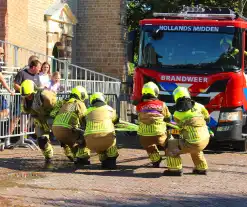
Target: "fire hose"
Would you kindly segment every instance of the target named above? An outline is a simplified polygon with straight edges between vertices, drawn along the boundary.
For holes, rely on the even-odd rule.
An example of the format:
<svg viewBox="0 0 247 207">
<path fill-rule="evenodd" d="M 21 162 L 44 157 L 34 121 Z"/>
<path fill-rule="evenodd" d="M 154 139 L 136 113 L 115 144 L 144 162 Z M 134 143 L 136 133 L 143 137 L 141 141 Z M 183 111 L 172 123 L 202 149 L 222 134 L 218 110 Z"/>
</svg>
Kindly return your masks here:
<svg viewBox="0 0 247 207">
<path fill-rule="evenodd" d="M 118 131 L 137 131 L 138 129 L 138 125 L 130 123 L 131 122 L 125 122 L 127 121 L 120 120 L 118 124 L 115 125 L 115 130 Z M 173 123 L 167 122 L 165 122 L 167 125 L 168 126 L 178 130 L 182 130 L 181 129 L 180 127 Z M 214 132 L 208 127 L 208 130 L 211 137 L 215 136 L 214 135 Z"/>
</svg>

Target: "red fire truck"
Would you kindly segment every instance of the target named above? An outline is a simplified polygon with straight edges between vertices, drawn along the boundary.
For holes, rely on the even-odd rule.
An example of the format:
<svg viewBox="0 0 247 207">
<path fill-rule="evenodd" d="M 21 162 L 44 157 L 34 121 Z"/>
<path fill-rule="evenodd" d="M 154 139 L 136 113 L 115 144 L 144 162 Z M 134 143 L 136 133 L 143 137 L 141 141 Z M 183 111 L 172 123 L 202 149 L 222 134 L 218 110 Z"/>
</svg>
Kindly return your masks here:
<svg viewBox="0 0 247 207">
<path fill-rule="evenodd" d="M 218 146 L 222 144 L 230 145 L 237 150 L 245 151 L 247 149 L 246 138 L 247 125 L 246 121 L 247 107 L 247 91 L 246 76 L 247 70 L 245 59 L 247 43 L 246 38 L 247 19 L 227 8 L 205 8 L 197 6 L 198 7 L 184 7 L 180 13 L 154 13 L 154 19 L 145 19 L 140 21 L 140 33 L 139 55 L 138 64 L 135 70 L 132 100 L 134 105 L 141 100 L 141 91 L 143 84 L 149 81 L 154 81 L 160 88 L 160 99 L 165 102 L 173 113 L 175 104 L 172 95 L 173 90 L 178 86 L 183 86 L 188 88 L 194 100 L 206 106 L 211 116 L 211 120 L 209 126 L 214 132 L 214 137 L 210 140 Z"/>
</svg>

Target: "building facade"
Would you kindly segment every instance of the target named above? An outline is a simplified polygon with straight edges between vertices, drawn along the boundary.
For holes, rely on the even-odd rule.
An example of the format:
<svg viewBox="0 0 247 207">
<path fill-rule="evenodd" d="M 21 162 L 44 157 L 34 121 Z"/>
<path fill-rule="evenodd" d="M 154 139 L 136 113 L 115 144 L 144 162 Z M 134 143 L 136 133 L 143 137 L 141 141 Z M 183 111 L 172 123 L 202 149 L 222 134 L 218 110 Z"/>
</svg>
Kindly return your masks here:
<svg viewBox="0 0 247 207">
<path fill-rule="evenodd" d="M 125 13 L 125 0 L 34 0 L 0 0 L 0 39 L 42 54 L 53 56 L 59 59 L 65 59 L 77 65 L 116 77 L 123 78 L 126 70 L 127 57 Z M 29 55 L 19 52 L 18 60 L 13 60 L 12 55 L 14 52 L 10 45 L 5 45 L 6 55 L 6 62 L 15 66 L 21 66 L 25 65 Z"/>
<path fill-rule="evenodd" d="M 80 0 L 76 1 L 72 0 L 67 0 L 67 2 L 70 6 L 78 19 L 78 23 L 75 27 L 73 62 L 78 65 L 88 68 L 120 78 L 124 78 L 127 70 L 126 63 L 127 65 L 127 40 L 126 11 L 126 0 Z"/>
<path fill-rule="evenodd" d="M 26 64 L 29 53 L 21 48 L 24 48 L 42 54 L 55 57 L 55 58 L 72 60 L 72 49 L 73 27 L 77 22 L 76 18 L 71 11 L 68 5 L 59 1 L 51 0 L 39 0 L 35 1 L 31 0 L 5 0 L 0 3 L 0 9 L 1 13 L 0 20 L 0 39 L 20 47 L 17 52 L 18 54 L 18 59 L 14 61 L 13 55 L 15 51 L 13 47 L 9 44 L 4 45 L 6 53 L 6 62 L 12 66 L 22 66 Z"/>
</svg>

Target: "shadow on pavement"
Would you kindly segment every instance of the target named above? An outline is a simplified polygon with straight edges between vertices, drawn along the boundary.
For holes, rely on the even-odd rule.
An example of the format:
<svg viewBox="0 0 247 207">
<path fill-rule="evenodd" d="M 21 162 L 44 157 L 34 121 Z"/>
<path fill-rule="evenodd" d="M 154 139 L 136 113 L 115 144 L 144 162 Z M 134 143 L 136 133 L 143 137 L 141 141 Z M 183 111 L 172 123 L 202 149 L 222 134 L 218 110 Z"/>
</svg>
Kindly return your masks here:
<svg viewBox="0 0 247 207">
<path fill-rule="evenodd" d="M 117 169 L 110 171 L 101 169 L 101 165 L 99 163 L 86 166 L 75 166 L 74 163 L 70 162 L 66 159 L 59 160 L 55 160 L 49 165 L 45 165 L 44 162 L 43 157 L 39 158 L 28 158 L 30 159 L 20 157 L 12 158 L 0 158 L 0 167 L 4 170 L 1 170 L 0 175 L 4 176 L 8 170 L 3 169 L 7 169 L 14 170 L 21 173 L 24 172 L 41 172 L 64 173 L 72 173 L 89 175 L 106 176 L 129 177 L 155 178 L 161 177 L 162 172 L 167 168 L 164 166 L 158 169 L 153 169 L 146 156 L 141 156 L 143 157 L 129 158 L 117 161 Z M 209 170 L 209 174 L 213 172 L 217 172 L 234 174 L 239 175 L 246 175 L 247 172 L 237 171 L 232 171 L 226 168 L 221 169 L 211 168 Z M 144 164 L 139 164 L 141 165 L 135 164 L 131 165 L 131 161 L 136 162 L 140 160 L 146 160 L 148 161 Z M 184 169 L 192 170 L 193 167 L 183 166 Z M 151 170 L 148 172 L 140 172 L 144 168 Z M 220 165 L 229 165 L 227 164 L 220 164 L 214 163 Z M 246 167 L 246 165 L 242 165 L 239 167 Z M 134 172 L 138 169 L 141 170 L 138 172 Z"/>
<path fill-rule="evenodd" d="M 138 206 L 143 207 L 181 207 L 190 207 L 194 206 L 207 207 L 247 207 L 247 200 L 246 196 L 219 195 L 205 194 L 199 194 L 195 195 L 191 194 L 183 194 L 175 195 L 171 194 L 165 195 L 157 195 L 151 196 L 147 194 L 127 193 L 120 194 L 106 191 L 107 189 L 91 189 L 99 193 L 95 197 L 88 199 L 85 195 L 81 198 L 69 199 L 63 197 L 59 198 L 46 198 L 38 197 L 27 195 L 27 200 L 33 200 L 32 205 L 52 206 L 56 206 L 60 207 L 67 206 L 79 207 L 88 206 L 99 206 L 130 207 Z M 13 196 L 12 200 L 13 199 L 24 199 L 20 196 Z M 89 194 L 84 192 L 87 195 Z"/>
<path fill-rule="evenodd" d="M 137 169 L 145 167 L 146 169 L 146 166 L 136 166 L 122 165 L 118 165 L 116 170 L 112 170 L 92 171 L 79 171 L 74 173 L 78 174 L 89 175 L 104 176 L 108 176 L 113 177 L 111 176 L 118 177 L 127 177 L 146 178 L 160 178 L 162 175 L 163 170 L 164 172 L 164 168 L 157 169 L 160 171 L 158 172 L 135 172 Z"/>
</svg>

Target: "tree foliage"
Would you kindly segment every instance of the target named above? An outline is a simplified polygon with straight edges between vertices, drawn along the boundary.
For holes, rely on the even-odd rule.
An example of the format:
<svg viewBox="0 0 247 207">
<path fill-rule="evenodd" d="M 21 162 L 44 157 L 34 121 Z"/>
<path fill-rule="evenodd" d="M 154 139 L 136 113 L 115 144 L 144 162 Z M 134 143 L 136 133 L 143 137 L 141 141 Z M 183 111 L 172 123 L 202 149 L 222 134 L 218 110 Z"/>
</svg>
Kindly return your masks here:
<svg viewBox="0 0 247 207">
<path fill-rule="evenodd" d="M 128 2 L 127 17 L 127 22 L 129 31 L 138 28 L 139 22 L 142 19 L 147 18 L 151 18 L 154 11 L 155 12 L 177 12 L 182 9 L 182 5 L 184 5 L 191 6 L 200 4 L 205 6 L 216 7 L 227 7 L 235 11 L 247 16 L 247 8 L 245 8 L 245 7 L 247 0 L 168 0 L 164 1 L 158 0 L 129 0 Z"/>
</svg>

